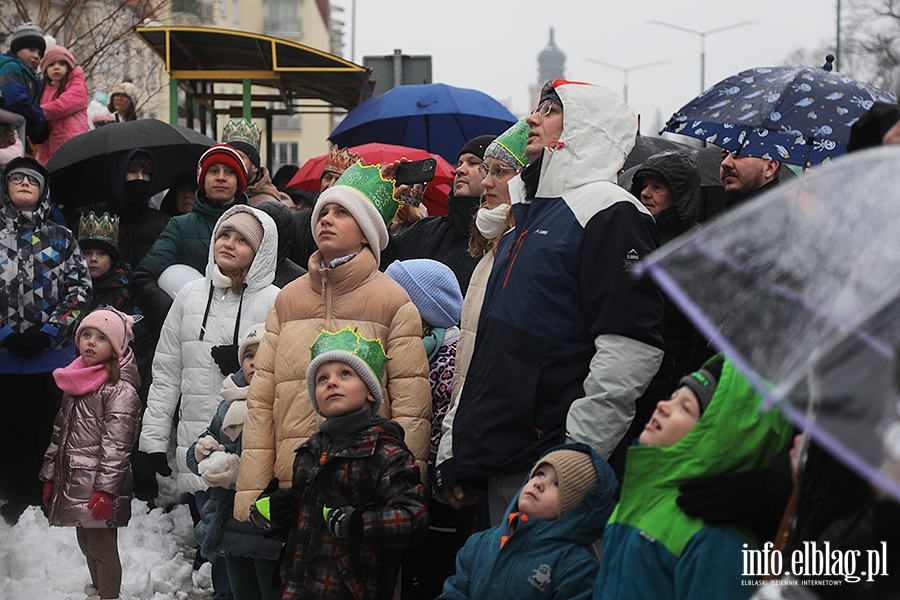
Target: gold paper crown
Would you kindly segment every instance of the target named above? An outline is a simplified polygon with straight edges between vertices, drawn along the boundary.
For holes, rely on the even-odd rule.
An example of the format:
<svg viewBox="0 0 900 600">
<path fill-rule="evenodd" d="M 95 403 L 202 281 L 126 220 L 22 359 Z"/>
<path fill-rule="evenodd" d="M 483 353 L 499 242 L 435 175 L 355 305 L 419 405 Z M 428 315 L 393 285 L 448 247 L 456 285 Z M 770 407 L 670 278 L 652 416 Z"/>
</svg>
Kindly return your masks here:
<svg viewBox="0 0 900 600">
<path fill-rule="evenodd" d="M 358 327 L 352 329 L 348 326 L 337 332 L 322 331 L 310 348 L 312 360 L 325 352 L 336 351 L 342 351 L 356 356 L 362 360 L 375 375 L 379 383 L 383 382 L 388 357 L 380 339 L 376 338 L 371 340 L 364 338 L 358 333 Z"/>
<path fill-rule="evenodd" d="M 107 243 L 114 247 L 118 247 L 119 221 L 119 216 L 110 216 L 109 213 L 103 213 L 100 217 L 93 212 L 89 212 L 81 217 L 79 221 L 79 234 L 78 241 L 91 240 L 95 240 Z"/>
<path fill-rule="evenodd" d="M 323 170 L 333 172 L 339 175 L 345 173 L 343 172 L 358 161 L 365 165 L 365 161 L 356 154 L 351 152 L 348 148 L 339 149 L 337 145 L 333 145 L 326 160 Z"/>
<path fill-rule="evenodd" d="M 258 151 L 261 144 L 261 130 L 257 124 L 251 123 L 244 119 L 230 120 L 224 125 L 222 143 L 238 141 L 249 143 Z"/>
<path fill-rule="evenodd" d="M 360 160 L 348 168 L 344 172 L 335 183 L 333 187 L 346 186 L 355 189 L 364 195 L 374 206 L 384 221 L 386 228 L 390 226 L 400 207 L 400 202 L 393 197 L 394 187 L 394 180 L 385 180 L 382 175 L 380 165 L 364 166 Z"/>
</svg>

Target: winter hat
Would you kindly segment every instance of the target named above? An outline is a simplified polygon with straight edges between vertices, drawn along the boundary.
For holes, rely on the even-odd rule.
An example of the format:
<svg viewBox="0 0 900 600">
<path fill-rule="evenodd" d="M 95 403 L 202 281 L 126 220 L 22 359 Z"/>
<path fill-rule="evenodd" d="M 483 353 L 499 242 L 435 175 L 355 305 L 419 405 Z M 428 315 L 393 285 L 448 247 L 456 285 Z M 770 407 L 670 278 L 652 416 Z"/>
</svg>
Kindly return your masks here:
<svg viewBox="0 0 900 600">
<path fill-rule="evenodd" d="M 239 344 L 238 355 L 238 360 L 243 362 L 244 355 L 249 346 L 260 343 L 265 332 L 265 323 L 260 323 L 250 327 L 245 333 Z"/>
<path fill-rule="evenodd" d="M 718 383 L 715 377 L 706 369 L 702 369 L 685 376 L 679 381 L 679 386 L 686 386 L 692 390 L 698 399 L 701 416 L 709 405 L 715 393 Z"/>
<path fill-rule="evenodd" d="M 119 216 L 111 216 L 105 212 L 99 216 L 92 211 L 80 217 L 78 232 L 78 243 L 82 250 L 99 249 L 110 255 L 113 265 L 118 264 L 120 257 L 118 244 L 119 226 Z"/>
<path fill-rule="evenodd" d="M 232 169 L 237 176 L 238 184 L 237 194 L 243 192 L 247 184 L 247 172 L 242 158 L 235 149 L 226 144 L 216 144 L 207 149 L 201 156 L 198 162 L 197 173 L 197 184 L 200 191 L 205 195 L 205 179 L 208 169 L 214 164 L 224 164 Z"/>
<path fill-rule="evenodd" d="M 36 178 L 39 183 L 39 189 L 40 193 L 39 197 L 43 197 L 46 181 L 46 180 L 43 174 L 26 163 L 26 165 L 20 166 L 14 166 L 13 168 L 9 169 L 6 175 L 7 179 L 11 175 L 18 173 Z M 9 162 L 12 164 L 13 160 Z M 26 156 L 21 158 L 27 158 Z"/>
<path fill-rule="evenodd" d="M 67 64 L 70 71 L 75 68 L 76 58 L 75 54 L 70 50 L 61 45 L 52 45 L 47 48 L 43 55 L 40 65 L 41 73 L 45 72 L 48 66 L 58 61 L 61 61 Z"/>
<path fill-rule="evenodd" d="M 93 311 L 83 319 L 76 332 L 76 341 L 80 336 L 82 331 L 86 328 L 94 328 L 105 334 L 117 356 L 121 358 L 124 354 L 133 336 L 132 331 L 135 322 L 133 317 L 115 309 L 107 307 Z"/>
<path fill-rule="evenodd" d="M 538 104 L 539 107 L 544 101 L 549 100 L 554 104 L 563 108 L 563 103 L 556 90 L 554 84 L 561 80 L 552 80 L 554 81 L 549 81 L 542 86 L 541 95 Z"/>
<path fill-rule="evenodd" d="M 496 138 L 498 136 L 490 135 L 482 135 L 467 142 L 458 153 L 458 158 L 467 153 L 471 153 L 477 156 L 478 158 L 483 159 L 487 148 Z"/>
<path fill-rule="evenodd" d="M 31 22 L 27 22 L 17 26 L 14 30 L 10 45 L 10 53 L 15 54 L 20 50 L 24 48 L 39 48 L 42 54 L 46 51 L 46 42 L 43 36 L 42 29 L 37 25 Z"/>
<path fill-rule="evenodd" d="M 120 94 L 126 96 L 131 100 L 133 107 L 136 107 L 137 103 L 136 88 L 132 82 L 125 81 L 114 87 L 109 96 L 111 102 L 113 96 Z"/>
<path fill-rule="evenodd" d="M 222 232 L 235 231 L 244 237 L 254 250 L 254 253 L 257 253 L 261 244 L 264 234 L 263 224 L 253 214 L 243 211 L 239 211 L 233 213 L 220 223 L 216 233 L 216 237 Z"/>
<path fill-rule="evenodd" d="M 597 472 L 590 455 L 580 451 L 568 449 L 563 449 L 550 452 L 541 458 L 536 464 L 529 475 L 529 479 L 534 476 L 535 471 L 542 465 L 547 464 L 553 467 L 556 472 L 558 480 L 558 497 L 557 518 L 562 517 L 577 506 L 597 481 Z"/>
<path fill-rule="evenodd" d="M 419 311 L 422 318 L 432 326 L 447 329 L 458 324 L 461 317 L 463 298 L 457 278 L 451 269 L 443 263 L 429 259 L 411 259 L 402 261 L 395 261 L 386 269 L 385 274 L 392 278 L 404 288 Z"/>
<path fill-rule="evenodd" d="M 483 158 L 494 158 L 502 161 L 515 168 L 525 168 L 530 162 L 525 155 L 525 149 L 531 126 L 523 118 L 496 138 L 485 150 Z"/>
<path fill-rule="evenodd" d="M 352 165 L 359 161 L 365 166 L 365 163 L 358 155 L 352 152 L 347 148 L 339 149 L 337 145 L 333 145 L 326 160 L 323 170 L 323 174 L 327 171 L 340 175 Z"/>
<path fill-rule="evenodd" d="M 229 120 L 223 129 L 223 133 L 222 142 L 227 144 L 237 150 L 244 152 L 258 170 L 261 165 L 261 161 L 259 152 L 261 141 L 261 131 L 258 125 L 243 119 L 238 120 Z"/>
<path fill-rule="evenodd" d="M 319 215 L 323 207 L 332 203 L 340 205 L 350 212 L 368 242 L 375 257 L 376 263 L 380 262 L 380 253 L 388 244 L 388 227 L 396 215 L 399 208 L 399 201 L 393 198 L 394 184 L 393 180 L 386 180 L 382 177 L 380 165 L 364 166 L 358 161 L 343 173 L 333 186 L 319 194 L 311 215 Z M 314 238 L 317 218 L 312 218 L 311 228 Z"/>
<path fill-rule="evenodd" d="M 315 397 L 316 383 L 316 372 L 321 365 L 331 362 L 340 362 L 349 365 L 365 383 L 368 390 L 374 399 L 373 414 L 378 412 L 382 403 L 381 385 L 384 379 L 388 359 L 380 339 L 367 340 L 358 333 L 358 328 L 351 329 L 349 326 L 338 332 L 322 331 L 310 348 L 311 352 L 311 360 L 306 374 L 308 393 L 314 411 L 319 415 L 319 408 Z"/>
</svg>

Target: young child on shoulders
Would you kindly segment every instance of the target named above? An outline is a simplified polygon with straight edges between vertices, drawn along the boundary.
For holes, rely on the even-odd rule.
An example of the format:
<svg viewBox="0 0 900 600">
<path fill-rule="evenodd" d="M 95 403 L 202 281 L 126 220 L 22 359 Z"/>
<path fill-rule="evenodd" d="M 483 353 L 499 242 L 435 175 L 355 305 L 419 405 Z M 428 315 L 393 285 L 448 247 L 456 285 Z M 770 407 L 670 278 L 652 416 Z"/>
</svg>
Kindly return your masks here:
<svg viewBox="0 0 900 600">
<path fill-rule="evenodd" d="M 588 548 L 601 536 L 603 525 L 615 503 L 613 497 L 617 482 L 611 468 L 588 445 L 576 443 L 563 445 L 548 452 L 536 462 L 527 481 L 507 510 L 503 523 L 471 536 L 457 556 L 457 573 L 446 580 L 440 599 L 449 600 L 512 598 L 519 600 L 549 598 L 590 599 L 599 563 Z"/>
<path fill-rule="evenodd" d="M 112 309 L 102 309 L 93 312 L 83 319 L 76 334 L 78 356 L 69 366 L 52 372 L 57 384 L 64 393 L 61 407 L 55 421 L 50 444 L 46 451 L 39 479 L 44 480 L 43 503 L 49 510 L 48 520 L 52 526 L 75 526 L 79 546 L 86 557 L 91 580 L 84 588 L 89 600 L 119 598 L 122 572 L 117 545 L 117 528 L 126 526 L 131 516 L 132 479 L 129 458 L 138 434 L 141 406 L 137 391 L 139 380 L 133 354 L 128 345 L 134 321 L 132 317 Z"/>
<path fill-rule="evenodd" d="M 760 396 L 732 364 L 719 355 L 707 361 L 701 370 L 683 377 L 671 398 L 660 401 L 634 446 L 629 448 L 620 500 L 604 531 L 601 568 L 593 596 L 595 600 L 626 598 L 655 600 L 676 599 L 730 599 L 749 598 L 755 588 L 742 585 L 743 549 L 759 547 L 759 540 L 745 527 L 706 526 L 702 520 L 688 517 L 676 503 L 680 484 L 702 478 L 766 468 L 773 457 L 785 450 L 792 436 L 792 426 L 775 410 L 764 413 L 759 409 Z"/>
<path fill-rule="evenodd" d="M 306 383 L 313 411 L 325 418 L 317 432 L 297 450 L 291 488 L 278 490 L 275 478 L 251 510 L 251 520 L 266 529 L 287 529 L 287 545 L 281 573 L 285 585 L 282 598 L 350 599 L 363 597 L 377 599 L 391 598 L 395 588 L 402 548 L 420 543 L 429 527 L 424 492 L 416 462 L 404 443 L 402 427 L 377 415 L 383 400 L 382 384 L 388 359 L 380 340 L 368 340 L 349 327 L 335 333 L 323 331 L 313 344 Z"/>
</svg>

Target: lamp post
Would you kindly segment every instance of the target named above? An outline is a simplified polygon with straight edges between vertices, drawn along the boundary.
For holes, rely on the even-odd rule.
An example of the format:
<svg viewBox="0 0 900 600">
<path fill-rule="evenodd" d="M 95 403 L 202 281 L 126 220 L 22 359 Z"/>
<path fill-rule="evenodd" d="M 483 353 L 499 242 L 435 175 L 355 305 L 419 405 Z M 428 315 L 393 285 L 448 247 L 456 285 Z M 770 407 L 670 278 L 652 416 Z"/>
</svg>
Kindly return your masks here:
<svg viewBox="0 0 900 600">
<path fill-rule="evenodd" d="M 629 72 L 648 68 L 670 63 L 670 61 L 659 61 L 626 68 L 616 65 L 595 59 L 585 58 L 585 60 L 619 71 L 623 73 L 623 100 L 627 105 L 628 101 L 628 76 Z"/>
<path fill-rule="evenodd" d="M 649 23 L 658 25 L 694 35 L 698 35 L 701 39 L 700 81 L 700 89 L 701 93 L 706 89 L 705 82 L 705 42 L 706 36 L 715 34 L 745 26 L 759 23 L 759 21 L 752 20 L 750 21 L 745 21 L 705 31 L 699 31 L 665 22 L 659 21 L 649 21 Z"/>
</svg>

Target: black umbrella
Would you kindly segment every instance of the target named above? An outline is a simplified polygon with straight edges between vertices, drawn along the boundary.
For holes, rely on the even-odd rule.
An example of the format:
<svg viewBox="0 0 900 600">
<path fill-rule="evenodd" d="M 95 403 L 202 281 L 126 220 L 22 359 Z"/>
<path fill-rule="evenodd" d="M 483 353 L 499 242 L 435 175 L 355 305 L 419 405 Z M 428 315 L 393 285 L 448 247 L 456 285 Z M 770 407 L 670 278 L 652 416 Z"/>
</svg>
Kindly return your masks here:
<svg viewBox="0 0 900 600">
<path fill-rule="evenodd" d="M 154 157 L 155 165 L 150 194 L 166 189 L 175 175 L 184 170 L 195 168 L 201 154 L 216 141 L 207 136 L 183 126 L 170 124 L 156 119 L 142 119 L 134 121 L 108 124 L 70 139 L 59 148 L 48 164 L 53 202 L 71 207 L 111 201 L 111 173 L 116 162 L 123 154 L 136 148 L 147 149 Z"/>
</svg>

